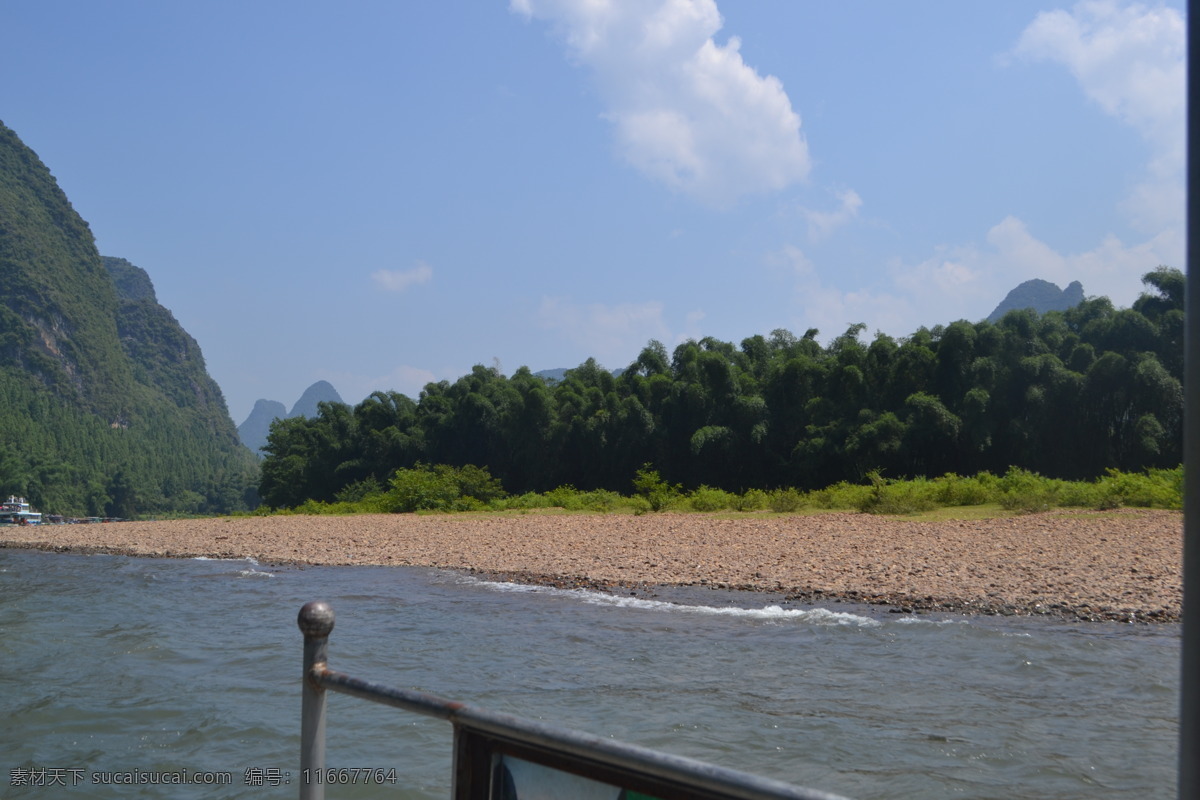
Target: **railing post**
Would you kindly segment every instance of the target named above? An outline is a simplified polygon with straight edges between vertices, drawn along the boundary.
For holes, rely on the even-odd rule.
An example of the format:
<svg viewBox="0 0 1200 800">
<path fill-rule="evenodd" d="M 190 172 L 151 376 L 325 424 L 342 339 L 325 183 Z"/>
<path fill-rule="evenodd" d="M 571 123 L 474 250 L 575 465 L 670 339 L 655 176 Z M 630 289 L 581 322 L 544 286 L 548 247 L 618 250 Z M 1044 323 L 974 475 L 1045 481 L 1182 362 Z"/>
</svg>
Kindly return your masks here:
<svg viewBox="0 0 1200 800">
<path fill-rule="evenodd" d="M 326 690 L 313 680 L 313 670 L 326 666 L 328 637 L 334 626 L 334 612 L 326 602 L 314 601 L 303 605 L 298 616 L 298 625 L 304 636 L 301 741 L 299 793 L 300 800 L 324 800 L 324 783 L 318 778 L 325 767 L 325 710 Z"/>
</svg>

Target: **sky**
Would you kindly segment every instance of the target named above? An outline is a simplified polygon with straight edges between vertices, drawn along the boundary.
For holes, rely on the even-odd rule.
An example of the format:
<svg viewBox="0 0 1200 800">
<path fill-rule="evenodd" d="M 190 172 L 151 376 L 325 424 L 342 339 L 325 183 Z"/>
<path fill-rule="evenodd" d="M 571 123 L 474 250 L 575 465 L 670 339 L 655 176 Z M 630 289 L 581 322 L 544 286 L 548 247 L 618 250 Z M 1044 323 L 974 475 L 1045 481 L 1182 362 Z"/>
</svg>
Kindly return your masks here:
<svg viewBox="0 0 1200 800">
<path fill-rule="evenodd" d="M 1184 268 L 1185 8 L 1171 3 L 923 0 L 834 3 L 791 0 L 461 0 L 453 3 L 382 0 L 165 3 L 155 0 L 0 0 L 0 119 L 41 157 L 94 234 L 101 254 L 125 258 L 149 272 L 160 300 L 197 341 L 238 425 L 261 397 L 292 405 L 313 381 L 328 380 L 351 405 L 380 389 L 417 397 L 426 382 L 457 379 L 477 364 L 512 372 L 577 366 L 591 356 L 608 369 L 628 366 L 652 338 L 668 346 L 708 336 L 731 342 L 783 328 L 827 342 L 856 323 L 898 338 L 959 319 L 980 321 L 1019 283 L 1037 277 L 1129 306 L 1143 289 L 1140 277 L 1161 264 Z"/>
</svg>

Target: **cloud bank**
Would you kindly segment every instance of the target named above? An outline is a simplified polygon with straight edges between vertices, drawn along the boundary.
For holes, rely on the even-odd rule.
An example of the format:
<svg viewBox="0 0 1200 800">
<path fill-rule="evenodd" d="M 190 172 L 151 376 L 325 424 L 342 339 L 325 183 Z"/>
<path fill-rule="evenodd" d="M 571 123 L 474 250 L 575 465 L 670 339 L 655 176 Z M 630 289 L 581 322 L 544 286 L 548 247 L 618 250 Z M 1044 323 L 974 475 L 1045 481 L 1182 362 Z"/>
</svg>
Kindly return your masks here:
<svg viewBox="0 0 1200 800">
<path fill-rule="evenodd" d="M 811 164 L 800 120 L 777 77 L 761 75 L 743 60 L 737 36 L 720 45 L 713 38 L 724 23 L 713 0 L 611 0 L 602 3 L 582 0 L 512 0 L 510 9 L 526 17 L 547 21 L 564 41 L 573 61 L 591 70 L 607 109 L 602 116 L 613 124 L 619 155 L 641 172 L 673 189 L 716 207 L 728 206 L 744 195 L 778 191 L 808 176 Z"/>
</svg>

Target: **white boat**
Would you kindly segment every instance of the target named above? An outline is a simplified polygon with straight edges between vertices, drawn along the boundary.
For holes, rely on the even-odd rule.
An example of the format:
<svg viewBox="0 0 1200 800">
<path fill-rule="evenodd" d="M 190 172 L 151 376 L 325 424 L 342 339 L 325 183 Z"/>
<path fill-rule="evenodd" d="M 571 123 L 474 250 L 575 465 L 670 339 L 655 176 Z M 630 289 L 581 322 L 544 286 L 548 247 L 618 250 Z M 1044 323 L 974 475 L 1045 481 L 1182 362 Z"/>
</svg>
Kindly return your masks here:
<svg viewBox="0 0 1200 800">
<path fill-rule="evenodd" d="M 40 524 L 42 520 L 42 514 L 32 509 L 24 497 L 10 496 L 6 502 L 0 504 L 0 525 L 7 524 L 17 524 L 21 525 L 32 524 Z"/>
</svg>

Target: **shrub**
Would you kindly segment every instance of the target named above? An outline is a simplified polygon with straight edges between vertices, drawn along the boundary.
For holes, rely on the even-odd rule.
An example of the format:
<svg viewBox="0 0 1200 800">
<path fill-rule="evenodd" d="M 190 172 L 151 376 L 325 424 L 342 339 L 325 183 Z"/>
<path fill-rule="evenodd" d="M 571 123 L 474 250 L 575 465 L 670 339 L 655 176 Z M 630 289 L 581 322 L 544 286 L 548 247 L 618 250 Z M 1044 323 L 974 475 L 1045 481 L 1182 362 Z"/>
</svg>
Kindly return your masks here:
<svg viewBox="0 0 1200 800">
<path fill-rule="evenodd" d="M 389 511 L 406 513 L 421 510 L 447 510 L 458 496 L 457 484 L 446 479 L 445 475 L 438 475 L 432 468 L 419 463 L 412 469 L 398 469 L 391 480 L 388 495 Z"/>
<path fill-rule="evenodd" d="M 938 504 L 948 506 L 963 506 L 980 505 L 995 501 L 997 494 L 995 476 L 985 471 L 973 477 L 965 477 L 949 473 L 934 480 L 934 498 Z"/>
<path fill-rule="evenodd" d="M 501 509 L 524 509 L 547 508 L 553 505 L 547 498 L 545 494 L 534 492 L 528 492 L 524 494 L 516 496 L 509 496 L 497 502 Z"/>
<path fill-rule="evenodd" d="M 449 508 L 444 510 L 460 512 L 479 511 L 485 510 L 490 506 L 477 498 L 465 495 L 462 495 L 451 501 Z"/>
<path fill-rule="evenodd" d="M 767 507 L 769 498 L 766 492 L 756 489 L 751 489 L 740 495 L 733 495 L 731 504 L 733 509 L 742 512 L 746 512 L 757 511 Z"/>
<path fill-rule="evenodd" d="M 570 485 L 563 485 L 542 494 L 543 502 L 540 507 L 558 507 L 574 511 L 595 511 L 605 513 L 612 511 L 624 503 L 624 499 L 617 493 L 609 490 L 601 489 L 586 491 L 581 491 Z"/>
<path fill-rule="evenodd" d="M 579 494 L 578 500 L 580 509 L 605 513 L 615 510 L 624 500 L 618 493 L 608 490 L 598 489 Z"/>
<path fill-rule="evenodd" d="M 728 508 L 732 506 L 734 496 L 723 490 L 702 485 L 691 493 L 688 500 L 694 510 L 702 512 L 710 512 Z"/>
<path fill-rule="evenodd" d="M 657 470 L 651 469 L 651 464 L 647 463 L 637 471 L 633 482 L 636 495 L 646 500 L 652 510 L 656 512 L 663 511 L 678 501 L 682 493 L 681 485 L 676 484 L 672 485 L 664 481 Z"/>
<path fill-rule="evenodd" d="M 499 479 L 492 476 L 487 468 L 468 464 L 458 468 L 442 465 L 435 467 L 435 471 L 445 474 L 447 479 L 456 482 L 460 496 L 473 498 L 483 503 L 487 503 L 505 497 L 505 492 Z"/>
<path fill-rule="evenodd" d="M 343 515 L 355 513 L 356 509 L 352 504 L 341 502 L 327 503 L 320 501 L 309 499 L 301 504 L 287 511 L 288 514 L 305 515 Z"/>
<path fill-rule="evenodd" d="M 936 487 L 923 477 L 908 481 L 895 481 L 884 479 L 878 471 L 872 471 L 868 476 L 870 483 L 870 492 L 861 499 L 857 507 L 861 511 L 874 514 L 888 514 L 895 515 L 916 513 L 933 509 L 937 504 L 935 497 Z"/>
<path fill-rule="evenodd" d="M 999 502 L 1005 509 L 1029 513 L 1046 510 L 1059 504 L 1059 498 L 1062 482 L 1045 478 L 1039 475 L 1017 467 L 1011 467 L 999 481 Z"/>
<path fill-rule="evenodd" d="M 1097 483 L 1084 481 L 1065 481 L 1050 479 L 1045 479 L 1051 484 L 1052 504 L 1061 507 L 1071 507 L 1104 509 L 1115 508 L 1121 505 L 1119 499 L 1113 498 L 1106 498 L 1102 489 Z"/>
<path fill-rule="evenodd" d="M 484 508 L 487 503 L 498 500 L 504 495 L 500 482 L 491 476 L 487 469 L 470 465 L 459 468 L 443 465 L 430 466 L 418 463 L 412 469 L 398 469 L 394 474 L 382 505 L 390 512 L 411 512 L 421 510 L 478 510 Z"/>
<path fill-rule="evenodd" d="M 547 507 L 560 507 L 566 509 L 572 509 L 577 503 L 578 490 L 570 484 L 557 487 L 542 494 L 545 498 Z"/>
<path fill-rule="evenodd" d="M 806 499 L 804 495 L 794 488 L 777 489 L 768 494 L 767 504 L 771 511 L 779 513 L 791 513 L 799 510 L 806 505 Z"/>
<path fill-rule="evenodd" d="M 852 484 L 846 481 L 842 481 L 829 487 L 809 493 L 811 504 L 823 509 L 859 509 L 872 492 L 872 487 L 868 485 Z"/>
<path fill-rule="evenodd" d="M 1096 482 L 1096 492 L 1099 502 L 1095 507 L 1115 508 L 1123 505 L 1136 507 L 1182 509 L 1183 481 L 1183 470 L 1180 466 L 1173 469 L 1151 469 L 1143 473 L 1124 473 L 1111 469 Z"/>
</svg>

